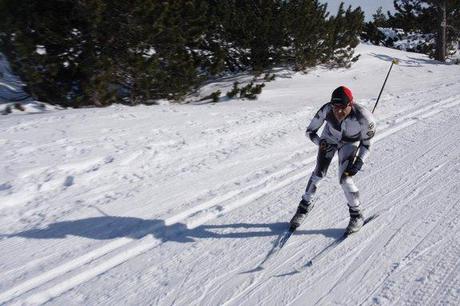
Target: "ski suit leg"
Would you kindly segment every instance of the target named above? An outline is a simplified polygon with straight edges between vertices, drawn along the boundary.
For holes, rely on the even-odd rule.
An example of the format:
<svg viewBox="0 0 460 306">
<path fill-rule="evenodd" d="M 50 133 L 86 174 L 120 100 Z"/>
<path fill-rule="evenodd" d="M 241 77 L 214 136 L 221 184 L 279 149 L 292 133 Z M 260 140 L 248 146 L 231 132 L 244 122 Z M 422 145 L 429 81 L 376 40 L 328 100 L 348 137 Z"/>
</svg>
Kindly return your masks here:
<svg viewBox="0 0 460 306">
<path fill-rule="evenodd" d="M 316 167 L 311 175 L 304 193 L 302 197 L 305 201 L 309 202 L 314 196 L 318 186 L 321 179 L 326 176 L 328 169 L 334 155 L 337 150 L 336 146 L 332 145 L 326 150 L 319 149 L 317 156 Z"/>
<path fill-rule="evenodd" d="M 361 211 L 359 196 L 359 191 L 353 180 L 351 176 L 348 176 L 344 173 L 348 165 L 353 162 L 356 155 L 359 146 L 355 143 L 346 143 L 340 147 L 338 151 L 339 163 L 339 174 L 340 184 L 344 192 L 350 209 L 357 212 Z"/>
</svg>

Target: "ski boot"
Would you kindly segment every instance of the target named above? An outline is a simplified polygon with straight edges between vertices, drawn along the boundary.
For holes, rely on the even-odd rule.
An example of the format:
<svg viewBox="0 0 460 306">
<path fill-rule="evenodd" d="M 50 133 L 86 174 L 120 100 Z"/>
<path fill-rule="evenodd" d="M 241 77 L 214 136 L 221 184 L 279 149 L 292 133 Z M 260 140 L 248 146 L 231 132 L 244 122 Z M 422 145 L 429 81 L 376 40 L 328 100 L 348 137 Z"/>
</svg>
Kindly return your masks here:
<svg viewBox="0 0 460 306">
<path fill-rule="evenodd" d="M 350 216 L 350 220 L 345 232 L 346 232 L 346 235 L 356 232 L 360 230 L 364 223 L 364 219 L 362 214 L 361 211 L 357 210 L 357 211 L 350 208 L 349 207 Z"/>
<path fill-rule="evenodd" d="M 302 199 L 299 204 L 297 210 L 295 214 L 292 218 L 290 222 L 290 230 L 293 231 L 302 224 L 308 214 L 312 209 L 314 205 L 310 201 L 306 201 Z"/>
</svg>

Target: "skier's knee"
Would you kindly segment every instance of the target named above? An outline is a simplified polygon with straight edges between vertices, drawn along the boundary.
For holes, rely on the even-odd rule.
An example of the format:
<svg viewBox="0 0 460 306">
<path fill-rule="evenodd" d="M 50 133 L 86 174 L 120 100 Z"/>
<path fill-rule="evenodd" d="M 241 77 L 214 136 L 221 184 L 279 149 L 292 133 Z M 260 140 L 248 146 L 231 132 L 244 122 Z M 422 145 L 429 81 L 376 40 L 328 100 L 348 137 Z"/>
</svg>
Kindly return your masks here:
<svg viewBox="0 0 460 306">
<path fill-rule="evenodd" d="M 302 197 L 306 202 L 311 201 L 311 200 L 313 196 L 316 192 L 318 183 L 323 178 L 319 176 L 318 176 L 313 173 L 310 178 L 306 187 L 304 195 Z"/>
<path fill-rule="evenodd" d="M 318 179 L 320 179 L 324 178 L 327 174 L 327 169 L 328 171 L 327 167 L 317 167 L 313 172 L 312 176 L 318 177 Z"/>
<path fill-rule="evenodd" d="M 358 189 L 351 178 L 351 177 L 346 176 L 342 179 L 341 177 L 340 184 L 341 186 L 345 193 L 346 192 L 358 192 Z"/>
<path fill-rule="evenodd" d="M 353 209 L 358 210 L 359 210 L 360 203 L 359 196 L 359 191 L 357 187 L 354 183 L 352 179 L 349 176 L 348 178 L 344 180 L 341 182 L 341 186 L 343 190 L 348 203 L 348 206 Z"/>
<path fill-rule="evenodd" d="M 323 179 L 323 176 L 319 176 L 314 173 L 313 173 L 310 179 L 313 184 L 315 184 L 319 182 L 319 181 Z"/>
<path fill-rule="evenodd" d="M 343 170 L 343 172 L 342 170 L 340 174 L 339 172 L 339 182 L 342 186 L 342 184 L 346 184 L 348 183 L 349 185 L 349 181 L 353 181 L 351 177 L 345 174 L 345 170 Z"/>
</svg>

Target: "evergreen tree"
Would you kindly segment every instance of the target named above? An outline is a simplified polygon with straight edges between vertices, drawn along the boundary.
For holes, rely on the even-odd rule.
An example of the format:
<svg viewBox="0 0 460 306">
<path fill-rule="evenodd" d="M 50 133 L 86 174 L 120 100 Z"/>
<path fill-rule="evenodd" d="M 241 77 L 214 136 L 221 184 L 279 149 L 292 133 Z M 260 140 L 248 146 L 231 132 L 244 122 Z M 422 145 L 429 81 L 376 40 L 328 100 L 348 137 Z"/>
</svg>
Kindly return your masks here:
<svg viewBox="0 0 460 306">
<path fill-rule="evenodd" d="M 460 0 L 395 0 L 394 4 L 396 12 L 394 15 L 390 15 L 389 22 L 393 27 L 398 27 L 408 31 L 420 31 L 424 33 L 433 33 L 436 37 L 436 41 L 434 46 L 435 52 L 431 52 L 430 55 L 441 61 L 445 61 L 445 50 L 448 46 L 458 42 L 460 32 L 457 26 L 460 19 Z M 444 21 L 444 11 L 446 18 Z M 444 37 L 446 41 L 443 45 Z"/>
<path fill-rule="evenodd" d="M 372 16 L 373 18 L 373 24 L 377 27 L 386 27 L 388 21 L 386 16 L 383 12 L 382 6 L 381 8 L 380 6 Z"/>
<path fill-rule="evenodd" d="M 395 11 L 394 15 L 390 14 L 389 17 L 389 21 L 390 25 L 394 28 L 400 28 L 407 32 L 419 30 L 421 25 L 418 18 L 416 17 L 415 12 L 421 12 L 422 8 L 421 0 L 393 0 Z"/>
<path fill-rule="evenodd" d="M 296 70 L 302 70 L 325 61 L 328 46 L 326 45 L 327 25 L 326 18 L 328 14 L 326 11 L 328 7 L 324 4 L 320 4 L 317 0 L 313 1 L 303 0 L 293 0 L 288 2 L 286 9 L 287 26 L 289 41 L 293 51 L 290 56 L 294 63 Z"/>
<path fill-rule="evenodd" d="M 383 13 L 382 7 L 379 7 L 376 12 L 372 15 L 374 21 L 366 22 L 363 27 L 363 31 L 361 34 L 361 38 L 365 41 L 369 41 L 376 45 L 387 44 L 390 42 L 385 42 L 385 37 L 382 32 L 377 28 L 382 27 L 388 27 L 388 19 Z"/>
<path fill-rule="evenodd" d="M 338 67 L 349 67 L 352 62 L 358 60 L 354 55 L 354 48 L 359 44 L 359 35 L 362 29 L 364 17 L 364 14 L 360 7 L 353 10 L 349 6 L 346 11 L 342 8 L 345 4 L 341 3 L 338 9 L 336 16 L 331 17 L 329 21 L 328 41 L 329 45 L 328 52 L 329 63 L 333 66 Z"/>
<path fill-rule="evenodd" d="M 338 66 L 348 66 L 353 58 L 353 49 L 357 43 L 357 34 L 362 24 L 362 12 L 358 9 L 344 11 L 342 5 L 337 16 L 328 18 L 325 5 L 318 0 L 139 0 L 127 1 L 89 0 L 51 0 L 47 1 L 31 0 L 1 0 L 0 5 L 0 47 L 7 56 L 13 68 L 28 85 L 29 93 L 39 100 L 75 107 L 90 105 L 102 106 L 117 103 L 138 104 L 157 99 L 168 99 L 179 100 L 204 81 L 228 72 L 247 71 L 257 74 L 275 65 L 291 65 L 300 70 L 322 63 L 327 63 Z M 263 87 L 257 85 L 252 93 L 256 94 Z"/>
</svg>

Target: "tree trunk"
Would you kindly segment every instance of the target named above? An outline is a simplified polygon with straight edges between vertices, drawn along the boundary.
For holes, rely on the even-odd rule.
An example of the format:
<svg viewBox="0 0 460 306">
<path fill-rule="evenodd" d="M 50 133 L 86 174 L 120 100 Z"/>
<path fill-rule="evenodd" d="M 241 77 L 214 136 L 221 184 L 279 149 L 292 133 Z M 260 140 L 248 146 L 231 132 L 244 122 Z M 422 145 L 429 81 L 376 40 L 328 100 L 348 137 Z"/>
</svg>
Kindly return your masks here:
<svg viewBox="0 0 460 306">
<path fill-rule="evenodd" d="M 447 0 L 441 0 L 441 3 L 438 4 L 438 8 L 440 25 L 438 29 L 438 34 L 436 40 L 436 59 L 445 63 L 446 57 L 447 42 L 446 44 L 447 37 L 446 33 L 447 25 Z"/>
</svg>

